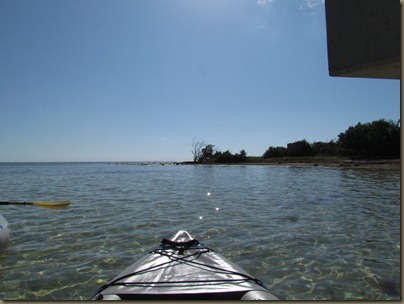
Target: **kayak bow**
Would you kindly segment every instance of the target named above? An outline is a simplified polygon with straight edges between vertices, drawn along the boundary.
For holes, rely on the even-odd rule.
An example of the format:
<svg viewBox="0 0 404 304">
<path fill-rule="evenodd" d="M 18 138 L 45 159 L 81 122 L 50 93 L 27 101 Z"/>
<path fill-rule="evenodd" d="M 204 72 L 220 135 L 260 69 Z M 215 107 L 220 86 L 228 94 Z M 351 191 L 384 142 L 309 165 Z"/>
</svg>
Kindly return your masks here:
<svg viewBox="0 0 404 304">
<path fill-rule="evenodd" d="M 160 245 L 125 270 L 110 282 L 100 288 L 92 298 L 94 300 L 279 300 L 264 285 L 263 283 L 249 274 L 244 270 L 191 237 L 186 231 L 180 231 L 169 239 L 163 239 Z"/>
</svg>

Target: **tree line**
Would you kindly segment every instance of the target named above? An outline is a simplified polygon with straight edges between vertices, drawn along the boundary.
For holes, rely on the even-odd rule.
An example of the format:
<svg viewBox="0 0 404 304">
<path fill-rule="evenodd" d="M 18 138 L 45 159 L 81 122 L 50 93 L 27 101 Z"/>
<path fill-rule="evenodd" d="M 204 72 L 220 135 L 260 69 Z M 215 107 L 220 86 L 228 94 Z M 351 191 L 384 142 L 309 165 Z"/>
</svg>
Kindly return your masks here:
<svg viewBox="0 0 404 304">
<path fill-rule="evenodd" d="M 394 122 L 390 120 L 381 119 L 368 123 L 359 123 L 354 126 L 350 126 L 346 131 L 339 134 L 337 140 L 332 140 L 328 142 L 316 142 L 310 143 L 305 139 L 287 144 L 287 147 L 277 146 L 271 146 L 263 153 L 262 158 L 266 159 L 270 158 L 285 157 L 320 156 L 340 156 L 358 159 L 391 159 L 400 158 L 400 120 Z M 192 143 L 192 151 L 195 163 L 232 163 L 245 162 L 248 160 L 246 150 L 242 149 L 239 153 L 233 154 L 228 150 L 224 152 L 215 149 L 215 145 L 210 144 L 194 139 Z"/>
</svg>

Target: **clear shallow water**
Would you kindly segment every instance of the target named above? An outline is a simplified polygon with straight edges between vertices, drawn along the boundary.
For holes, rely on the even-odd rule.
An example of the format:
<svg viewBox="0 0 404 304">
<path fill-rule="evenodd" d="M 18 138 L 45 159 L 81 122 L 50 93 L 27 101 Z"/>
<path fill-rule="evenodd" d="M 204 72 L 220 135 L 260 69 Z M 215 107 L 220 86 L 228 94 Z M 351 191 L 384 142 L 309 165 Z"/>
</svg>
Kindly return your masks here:
<svg viewBox="0 0 404 304">
<path fill-rule="evenodd" d="M 182 229 L 239 265 L 264 282 L 275 295 L 287 300 L 400 300 L 400 171 L 329 168 L 298 168 L 259 166 L 211 166 L 135 165 L 111 163 L 51 163 L 47 164 L 0 164 L 0 200 L 29 201 L 71 200 L 72 204 L 67 209 L 53 210 L 30 206 L 0 206 L 0 213 L 8 220 L 11 230 L 11 238 L 7 247 L 0 251 L 0 298 L 8 300 L 85 300 L 90 298 L 100 286 L 114 277 L 164 238 Z"/>
</svg>

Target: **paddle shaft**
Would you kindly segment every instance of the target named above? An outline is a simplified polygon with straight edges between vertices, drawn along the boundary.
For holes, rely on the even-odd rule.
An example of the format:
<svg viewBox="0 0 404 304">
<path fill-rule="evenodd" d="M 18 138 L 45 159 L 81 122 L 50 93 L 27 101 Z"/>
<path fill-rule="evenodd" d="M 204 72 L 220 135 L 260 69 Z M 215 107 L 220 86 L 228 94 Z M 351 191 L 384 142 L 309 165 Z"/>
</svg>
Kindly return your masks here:
<svg viewBox="0 0 404 304">
<path fill-rule="evenodd" d="M 12 202 L 2 201 L 1 200 L 0 205 L 33 205 L 34 202 Z"/>
</svg>

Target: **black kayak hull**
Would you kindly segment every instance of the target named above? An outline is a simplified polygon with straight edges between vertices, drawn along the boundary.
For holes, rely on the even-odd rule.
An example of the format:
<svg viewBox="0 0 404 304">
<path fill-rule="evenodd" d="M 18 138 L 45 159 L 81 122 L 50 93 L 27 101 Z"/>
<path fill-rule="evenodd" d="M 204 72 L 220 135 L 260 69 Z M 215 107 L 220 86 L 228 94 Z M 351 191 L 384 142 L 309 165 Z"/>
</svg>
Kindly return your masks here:
<svg viewBox="0 0 404 304">
<path fill-rule="evenodd" d="M 180 231 L 169 239 L 164 239 L 160 245 L 127 268 L 109 283 L 100 288 L 98 292 L 93 296 L 92 300 L 278 300 L 262 283 L 237 265 L 195 240 L 185 231 Z"/>
</svg>

